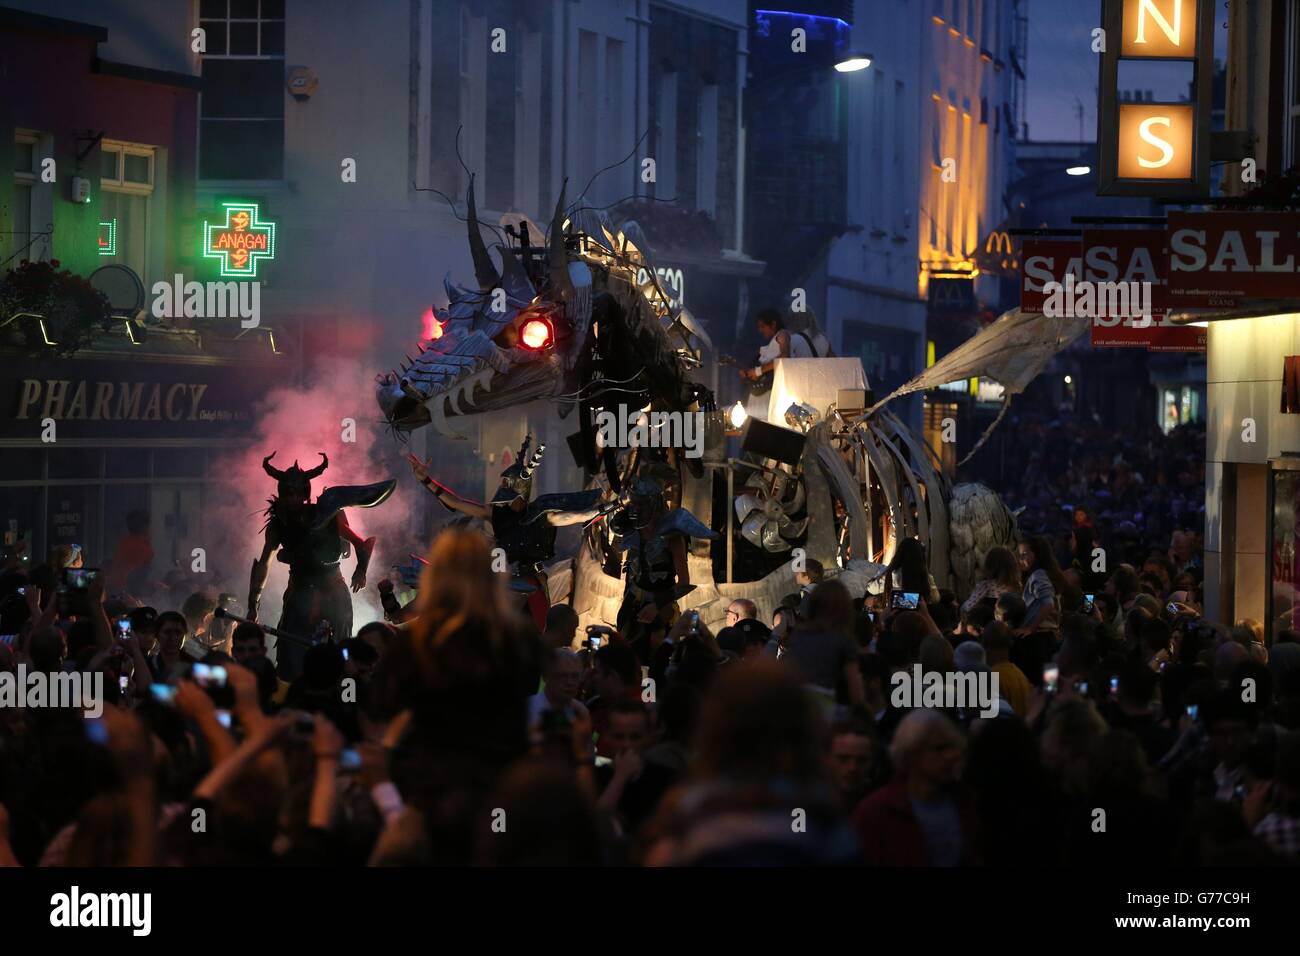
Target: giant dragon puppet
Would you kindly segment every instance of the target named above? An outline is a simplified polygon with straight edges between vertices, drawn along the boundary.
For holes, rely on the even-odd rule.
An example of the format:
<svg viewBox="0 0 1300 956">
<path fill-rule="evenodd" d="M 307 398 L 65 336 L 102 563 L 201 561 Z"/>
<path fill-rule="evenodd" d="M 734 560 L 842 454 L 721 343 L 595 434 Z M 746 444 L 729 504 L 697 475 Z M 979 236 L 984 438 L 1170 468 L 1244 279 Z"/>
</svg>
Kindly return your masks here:
<svg viewBox="0 0 1300 956">
<path fill-rule="evenodd" d="M 795 547 L 851 580 L 879 579 L 898 539 L 916 535 L 926 544 L 932 572 L 941 585 L 970 584 L 986 550 L 1015 540 L 1014 519 L 994 493 L 980 485 L 952 485 L 934 464 L 937 456 L 903 422 L 885 410 L 848 417 L 831 410 L 807 430 L 802 461 L 793 466 L 747 455 L 727 457 L 722 421 L 709 389 L 692 379 L 711 343 L 701 324 L 664 294 L 635 221 L 613 225 L 605 215 L 582 208 L 567 211 L 562 188 L 543 246 L 530 243 L 528 223 L 498 244 L 498 268 L 479 229 L 471 176 L 466 203 L 468 238 L 478 287 L 465 289 L 445 280 L 448 307 L 436 310 L 440 335 L 419 344 L 419 355 L 377 378 L 377 401 L 388 423 L 402 433 L 432 425 L 441 435 L 462 438 L 455 425 L 467 417 L 550 398 L 565 419 L 577 412 L 570 446 L 594 487 L 626 510 L 645 510 L 647 450 L 603 447 L 597 440 L 596 414 L 616 406 L 672 412 L 702 411 L 709 416 L 704 455 L 697 460 L 656 448 L 654 466 L 674 479 L 659 482 L 663 514 L 682 509 L 716 534 L 685 533 L 685 567 L 675 568 L 670 597 L 715 625 L 730 599 L 751 598 L 766 615 L 794 586 L 790 557 Z M 571 601 L 586 624 L 626 619 L 629 587 L 621 577 L 638 563 L 626 552 L 646 543 L 613 516 L 590 523 L 569 575 L 553 578 L 568 583 L 551 598 Z M 682 548 L 675 544 L 673 564 L 681 565 Z"/>
<path fill-rule="evenodd" d="M 272 553 L 290 569 L 277 629 L 309 640 L 325 622 L 336 639 L 344 640 L 352 635 L 352 599 L 339 567 L 350 546 L 356 550 L 356 566 L 350 582 L 353 593 L 365 587 L 368 566 L 377 540 L 373 537 L 363 539 L 349 526 L 344 510 L 348 507 L 372 508 L 386 501 L 396 487 L 395 479 L 361 486 L 338 486 L 325 488 L 314 503 L 311 499 L 311 482 L 328 468 L 328 459 L 322 451 L 319 465 L 304 470 L 296 462 L 283 470 L 271 465 L 275 452 L 263 459 L 263 468 L 276 482 L 276 495 L 268 499 L 262 551 L 251 567 L 247 617 L 256 621 Z M 282 678 L 293 679 L 301 669 L 305 644 L 282 642 L 277 648 L 277 668 Z"/>
</svg>

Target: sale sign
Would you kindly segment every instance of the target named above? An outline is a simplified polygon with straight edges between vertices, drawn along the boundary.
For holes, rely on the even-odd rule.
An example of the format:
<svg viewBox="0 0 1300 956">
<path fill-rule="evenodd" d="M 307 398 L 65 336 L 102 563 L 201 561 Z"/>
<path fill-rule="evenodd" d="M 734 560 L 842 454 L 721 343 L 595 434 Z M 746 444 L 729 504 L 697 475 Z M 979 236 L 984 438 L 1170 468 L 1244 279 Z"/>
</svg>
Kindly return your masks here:
<svg viewBox="0 0 1300 956">
<path fill-rule="evenodd" d="M 1083 279 L 1099 285 L 1107 283 L 1138 283 L 1143 291 L 1149 315 L 1123 315 L 1105 307 L 1108 297 L 1099 295 L 1091 333 L 1092 345 L 1102 347 L 1145 347 L 1153 351 L 1205 351 L 1206 331 L 1192 326 L 1171 324 L 1166 317 L 1169 310 L 1165 232 L 1160 229 L 1114 230 L 1086 230 L 1083 235 Z"/>
<path fill-rule="evenodd" d="M 1169 297 L 1172 308 L 1218 308 L 1235 306 L 1250 298 L 1263 299 L 1297 297 L 1300 287 L 1300 218 L 1293 213 L 1170 213 L 1168 220 L 1169 266 Z"/>
<path fill-rule="evenodd" d="M 1169 323 L 1165 234 L 1162 230 L 1086 230 L 1082 240 L 1027 240 L 1024 245 L 1021 304 L 1023 310 L 1068 316 L 1087 315 L 1091 320 L 1091 342 L 1096 347 L 1141 347 L 1153 351 L 1204 351 L 1206 330 Z"/>
<path fill-rule="evenodd" d="M 1081 246 L 1079 240 L 1027 239 L 1022 243 L 1022 262 L 1020 307 L 1023 312 L 1044 313 L 1047 283 L 1064 283 L 1067 274 L 1072 272 L 1076 279 L 1082 278 L 1081 269 Z"/>
</svg>

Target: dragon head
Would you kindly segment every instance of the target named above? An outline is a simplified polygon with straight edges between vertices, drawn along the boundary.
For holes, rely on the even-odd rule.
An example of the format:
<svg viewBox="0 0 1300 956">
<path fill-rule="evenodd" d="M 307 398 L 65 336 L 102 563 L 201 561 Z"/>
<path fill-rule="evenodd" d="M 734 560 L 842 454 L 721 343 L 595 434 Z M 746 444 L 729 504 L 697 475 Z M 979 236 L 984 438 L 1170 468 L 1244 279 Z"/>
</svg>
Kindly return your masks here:
<svg viewBox="0 0 1300 956">
<path fill-rule="evenodd" d="M 555 394 L 581 342 L 584 297 L 588 314 L 590 298 L 575 291 L 571 270 L 590 289 L 590 272 L 569 260 L 563 223 L 564 193 L 557 202 L 546 249 L 535 249 L 528 243 L 528 225 L 522 223 L 516 246 L 500 245 L 501 268 L 496 267 L 479 230 L 472 177 L 467 198 L 468 235 L 478 289 L 459 287 L 446 280 L 447 309 L 434 309 L 437 336 L 420 344 L 420 355 L 378 380 L 377 398 L 387 420 L 398 429 L 410 430 L 432 423 L 442 432 L 454 435 L 447 419 L 517 405 Z"/>
<path fill-rule="evenodd" d="M 498 270 L 479 230 L 472 176 L 466 200 L 468 235 L 478 289 L 468 289 L 445 282 L 448 308 L 434 310 L 438 334 L 420 345 L 419 355 L 378 379 L 377 400 L 388 423 L 405 432 L 430 424 L 445 436 L 462 438 L 448 423 L 454 418 L 520 405 L 544 398 L 580 395 L 584 401 L 592 397 L 589 355 L 600 352 L 604 377 L 634 380 L 633 389 L 674 408 L 691 395 L 684 362 L 698 361 L 698 342 L 708 345 L 707 337 L 685 310 L 673 307 L 639 246 L 644 244 L 634 222 L 613 233 L 600 215 L 566 217 L 563 187 L 552 216 L 545 248 L 532 247 L 526 222 L 513 236 L 515 243 L 499 245 L 501 265 Z"/>
</svg>

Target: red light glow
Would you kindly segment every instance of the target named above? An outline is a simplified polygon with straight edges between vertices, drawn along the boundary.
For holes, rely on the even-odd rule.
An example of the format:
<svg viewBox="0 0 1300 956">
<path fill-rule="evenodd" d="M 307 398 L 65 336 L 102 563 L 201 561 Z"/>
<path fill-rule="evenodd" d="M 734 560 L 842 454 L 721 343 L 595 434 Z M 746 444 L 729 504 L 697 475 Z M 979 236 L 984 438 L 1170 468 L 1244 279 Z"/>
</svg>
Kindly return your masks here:
<svg viewBox="0 0 1300 956">
<path fill-rule="evenodd" d="M 540 350 L 550 346 L 552 338 L 552 330 L 549 322 L 540 318 L 533 318 L 526 321 L 520 329 L 520 339 L 523 347 L 533 350 Z"/>
<path fill-rule="evenodd" d="M 423 313 L 421 319 L 422 330 L 421 333 L 421 340 L 424 341 L 437 339 L 441 337 L 443 333 L 443 329 L 442 325 L 435 317 L 432 307 L 428 307 Z"/>
</svg>

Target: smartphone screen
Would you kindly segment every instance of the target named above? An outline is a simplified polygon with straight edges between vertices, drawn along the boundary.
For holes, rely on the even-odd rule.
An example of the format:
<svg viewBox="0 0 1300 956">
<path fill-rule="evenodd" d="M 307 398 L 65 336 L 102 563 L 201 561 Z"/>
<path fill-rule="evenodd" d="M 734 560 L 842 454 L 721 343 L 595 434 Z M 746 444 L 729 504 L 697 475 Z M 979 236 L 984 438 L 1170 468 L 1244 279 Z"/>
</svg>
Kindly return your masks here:
<svg viewBox="0 0 1300 956">
<path fill-rule="evenodd" d="M 1090 594 L 1085 594 L 1082 609 L 1083 614 L 1090 614 L 1094 609 L 1094 595 Z"/>
<path fill-rule="evenodd" d="M 1059 667 L 1054 664 L 1049 664 L 1044 666 L 1043 673 L 1043 681 L 1045 690 L 1049 693 L 1055 693 L 1057 689 L 1059 678 Z"/>
<path fill-rule="evenodd" d="M 354 772 L 360 770 L 361 766 L 361 758 L 359 752 L 352 748 L 348 748 L 341 751 L 340 756 L 339 768 L 346 772 Z"/>
<path fill-rule="evenodd" d="M 96 717 L 94 718 L 86 718 L 84 722 L 86 734 L 87 738 L 92 742 L 101 745 L 107 745 L 108 741 L 108 725 L 102 718 Z"/>
<path fill-rule="evenodd" d="M 120 637 L 124 638 L 130 636 L 131 632 L 131 624 L 129 618 L 125 617 L 117 619 L 117 630 Z"/>
<path fill-rule="evenodd" d="M 908 609 L 915 609 L 919 607 L 919 593 L 915 592 L 893 592 L 892 599 L 892 605 L 895 608 Z"/>
<path fill-rule="evenodd" d="M 168 705 L 173 705 L 176 693 L 176 688 L 170 685 L 157 683 L 150 684 L 150 691 L 153 698 L 159 702 Z"/>
<path fill-rule="evenodd" d="M 1186 706 L 1186 715 L 1195 722 L 1198 718 L 1198 705 L 1193 704 Z"/>
<path fill-rule="evenodd" d="M 1110 680 L 1110 694 L 1112 698 L 1118 697 L 1119 685 L 1119 677 L 1112 677 Z"/>
</svg>

